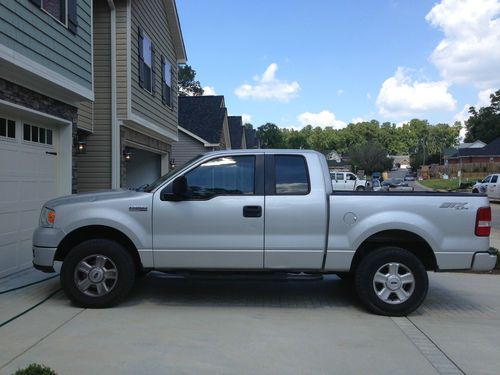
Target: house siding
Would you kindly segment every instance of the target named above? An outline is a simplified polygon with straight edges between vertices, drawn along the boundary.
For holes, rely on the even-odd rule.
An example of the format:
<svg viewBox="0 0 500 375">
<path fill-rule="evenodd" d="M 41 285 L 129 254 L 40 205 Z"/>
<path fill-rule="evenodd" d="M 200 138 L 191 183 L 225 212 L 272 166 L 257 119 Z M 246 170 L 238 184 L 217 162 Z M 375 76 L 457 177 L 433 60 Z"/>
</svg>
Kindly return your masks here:
<svg viewBox="0 0 500 375">
<path fill-rule="evenodd" d="M 78 107 L 78 122 L 77 124 L 78 128 L 83 129 L 88 131 L 92 131 L 93 127 L 93 103 L 88 101 L 86 102 L 81 102 Z"/>
<path fill-rule="evenodd" d="M 115 1 L 116 13 L 116 66 L 117 116 L 120 118 L 128 118 L 129 92 L 129 80 L 128 75 L 130 60 L 130 55 L 128 49 L 128 41 L 129 35 L 128 31 L 129 25 L 129 9 L 127 0 Z"/>
<path fill-rule="evenodd" d="M 131 109 L 132 113 L 160 126 L 177 135 L 178 116 L 177 89 L 177 66 L 173 42 L 167 19 L 165 7 L 163 0 L 152 0 L 147 2 L 131 0 L 131 49 L 130 53 L 131 59 Z M 155 82 L 155 94 L 153 95 L 139 86 L 138 47 L 138 30 L 140 26 L 151 40 L 155 48 L 155 67 L 157 72 Z M 162 54 L 170 63 L 173 71 L 172 77 L 173 95 L 171 108 L 162 103 L 161 90 L 161 58 Z"/>
<path fill-rule="evenodd" d="M 92 86 L 91 41 L 91 0 L 79 0 L 77 9 L 78 21 L 77 35 L 72 34 L 67 28 L 44 11 L 38 8 L 28 0 L 2 0 L 0 4 L 0 44 L 14 51 L 91 90 Z"/>
<path fill-rule="evenodd" d="M 93 132 L 84 139 L 87 143 L 87 154 L 79 154 L 77 158 L 78 172 L 78 192 L 98 190 L 111 188 L 111 36 L 110 13 L 107 2 L 95 1 L 94 6 L 94 68 L 95 82 L 94 86 L 95 100 L 93 107 Z"/>
<path fill-rule="evenodd" d="M 178 136 L 180 140 L 172 145 L 172 156 L 175 160 L 176 168 L 180 167 L 195 156 L 206 152 L 211 150 L 207 148 L 201 142 L 184 133 L 183 131 L 179 131 Z"/>
</svg>

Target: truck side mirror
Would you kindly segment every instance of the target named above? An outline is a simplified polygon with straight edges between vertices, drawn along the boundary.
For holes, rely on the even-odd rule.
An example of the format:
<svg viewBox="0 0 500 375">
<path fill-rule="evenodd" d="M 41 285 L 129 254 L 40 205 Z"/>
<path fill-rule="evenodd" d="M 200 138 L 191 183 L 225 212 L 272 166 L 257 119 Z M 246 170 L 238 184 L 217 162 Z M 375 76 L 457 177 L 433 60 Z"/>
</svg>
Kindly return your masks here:
<svg viewBox="0 0 500 375">
<path fill-rule="evenodd" d="M 188 189 L 187 182 L 187 178 L 184 176 L 179 176 L 173 181 L 172 186 L 172 194 L 178 197 L 184 197 L 187 193 Z"/>
<path fill-rule="evenodd" d="M 187 178 L 184 176 L 179 176 L 161 192 L 161 200 L 166 201 L 180 201 L 184 199 L 187 195 L 188 189 Z"/>
</svg>

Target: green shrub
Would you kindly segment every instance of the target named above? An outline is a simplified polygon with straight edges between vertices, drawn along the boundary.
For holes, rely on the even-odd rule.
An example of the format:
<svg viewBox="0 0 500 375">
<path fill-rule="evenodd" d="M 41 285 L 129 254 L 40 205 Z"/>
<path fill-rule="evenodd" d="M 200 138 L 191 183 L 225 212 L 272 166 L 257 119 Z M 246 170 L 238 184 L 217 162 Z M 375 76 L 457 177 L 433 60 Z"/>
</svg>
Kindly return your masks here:
<svg viewBox="0 0 500 375">
<path fill-rule="evenodd" d="M 58 375 L 55 371 L 50 368 L 43 365 L 32 363 L 25 368 L 23 369 L 19 369 L 12 375 Z"/>
</svg>

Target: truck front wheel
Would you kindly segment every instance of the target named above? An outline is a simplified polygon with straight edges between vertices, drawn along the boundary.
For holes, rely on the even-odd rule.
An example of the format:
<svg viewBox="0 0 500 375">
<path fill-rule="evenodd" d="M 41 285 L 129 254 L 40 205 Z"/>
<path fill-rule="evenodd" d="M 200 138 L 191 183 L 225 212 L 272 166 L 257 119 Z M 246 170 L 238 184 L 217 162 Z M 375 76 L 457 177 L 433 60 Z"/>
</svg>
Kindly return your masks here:
<svg viewBox="0 0 500 375">
<path fill-rule="evenodd" d="M 113 306 L 126 296 L 133 286 L 135 278 L 135 269 L 133 260 L 127 249 L 117 242 L 106 239 L 91 239 L 76 245 L 67 255 L 63 262 L 60 276 L 62 288 L 67 297 L 76 304 L 83 307 L 98 308 Z"/>
<path fill-rule="evenodd" d="M 366 255 L 361 261 L 355 272 L 355 285 L 357 293 L 362 303 L 371 311 L 379 315 L 396 316 L 404 316 L 414 311 L 421 305 L 425 298 L 428 290 L 428 278 L 426 270 L 422 262 L 413 253 L 398 247 L 382 247 Z"/>
</svg>

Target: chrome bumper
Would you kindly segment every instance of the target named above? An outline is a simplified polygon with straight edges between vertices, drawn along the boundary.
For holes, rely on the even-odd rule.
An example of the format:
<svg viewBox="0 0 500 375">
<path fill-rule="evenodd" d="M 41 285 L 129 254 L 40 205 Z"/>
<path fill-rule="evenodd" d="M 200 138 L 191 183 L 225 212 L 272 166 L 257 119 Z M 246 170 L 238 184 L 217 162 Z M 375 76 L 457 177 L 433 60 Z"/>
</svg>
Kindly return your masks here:
<svg viewBox="0 0 500 375">
<path fill-rule="evenodd" d="M 492 270 L 495 266 L 497 261 L 497 256 L 495 251 L 491 250 L 485 252 L 478 252 L 474 254 L 472 266 L 472 271 L 488 271 Z"/>
</svg>

